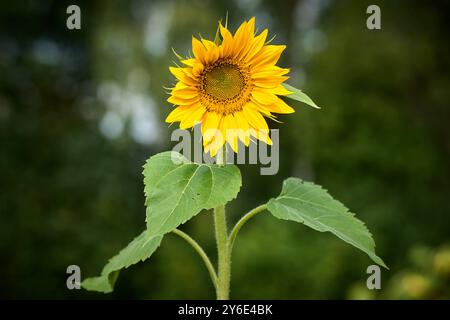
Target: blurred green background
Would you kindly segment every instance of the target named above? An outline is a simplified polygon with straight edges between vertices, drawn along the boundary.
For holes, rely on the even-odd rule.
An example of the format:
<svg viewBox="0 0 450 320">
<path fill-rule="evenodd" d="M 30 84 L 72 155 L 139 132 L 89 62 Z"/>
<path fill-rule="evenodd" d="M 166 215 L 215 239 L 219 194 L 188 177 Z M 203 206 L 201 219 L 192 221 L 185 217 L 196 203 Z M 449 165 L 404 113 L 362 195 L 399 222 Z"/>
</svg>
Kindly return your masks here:
<svg viewBox="0 0 450 320">
<path fill-rule="evenodd" d="M 288 45 L 279 65 L 292 68 L 290 83 L 303 89 L 322 107 L 320 111 L 295 103 L 296 114 L 279 117 L 284 123 L 269 123 L 281 129 L 280 172 L 274 176 L 260 176 L 258 165 L 242 166 L 243 187 L 238 199 L 229 206 L 230 222 L 235 222 L 241 214 L 280 192 L 282 180 L 291 175 L 318 182 L 349 207 L 372 230 L 378 253 L 392 269 L 382 271 L 382 290 L 366 290 L 366 267 L 372 263 L 363 253 L 328 234 L 318 233 L 298 224 L 277 220 L 264 213 L 247 224 L 237 240 L 233 258 L 232 299 L 355 299 L 450 298 L 450 97 L 449 2 L 397 1 L 369 1 L 295 0 L 279 2 L 264 0 L 206 1 L 3 1 L 0 5 L 0 298 L 107 298 L 184 299 L 215 298 L 206 270 L 193 250 L 177 236 L 168 235 L 152 258 L 121 273 L 114 293 L 107 295 L 66 288 L 66 266 L 73 264 L 80 265 L 83 277 L 98 275 L 106 261 L 144 229 L 145 210 L 141 169 L 147 157 L 170 148 L 170 129 L 163 121 L 171 108 L 164 89 L 175 81 L 167 70 L 175 59 L 171 48 L 184 55 L 190 50 L 191 35 L 214 36 L 218 20 L 229 14 L 229 25 L 233 31 L 244 20 L 256 15 L 259 30 L 269 27 L 275 43 Z M 215 262 L 211 212 L 203 212 L 181 228 L 202 243 Z M 366 28 L 366 7 L 372 3 L 381 6 L 382 30 L 371 31 Z M 82 13 L 82 30 L 66 29 L 66 7 L 78 3 Z"/>
</svg>

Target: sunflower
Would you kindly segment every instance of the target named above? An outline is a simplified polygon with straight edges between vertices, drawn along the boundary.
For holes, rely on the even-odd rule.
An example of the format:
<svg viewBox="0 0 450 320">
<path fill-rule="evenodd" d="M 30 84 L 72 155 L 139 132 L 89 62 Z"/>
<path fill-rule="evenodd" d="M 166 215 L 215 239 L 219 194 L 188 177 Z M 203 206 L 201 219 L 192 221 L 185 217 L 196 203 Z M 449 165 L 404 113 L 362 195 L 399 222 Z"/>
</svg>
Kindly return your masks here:
<svg viewBox="0 0 450 320">
<path fill-rule="evenodd" d="M 282 84 L 288 77 L 289 69 L 275 66 L 286 46 L 282 45 L 273 45 L 267 40 L 268 30 L 266 29 L 259 34 L 255 35 L 255 17 L 249 20 L 242 23 L 234 35 L 219 22 L 218 35 L 214 41 L 192 37 L 192 47 L 193 57 L 185 58 L 178 56 L 184 67 L 169 67 L 170 71 L 178 81 L 171 90 L 171 94 L 167 101 L 176 106 L 166 119 L 167 123 L 180 122 L 180 128 L 185 129 L 190 128 L 200 123 L 205 153 L 209 151 L 212 157 L 228 142 L 234 151 L 238 151 L 238 140 L 242 141 L 247 147 L 251 141 L 258 139 L 270 145 L 269 129 L 265 117 L 275 119 L 274 113 L 285 114 L 295 112 L 279 97 L 291 94 Z"/>
</svg>

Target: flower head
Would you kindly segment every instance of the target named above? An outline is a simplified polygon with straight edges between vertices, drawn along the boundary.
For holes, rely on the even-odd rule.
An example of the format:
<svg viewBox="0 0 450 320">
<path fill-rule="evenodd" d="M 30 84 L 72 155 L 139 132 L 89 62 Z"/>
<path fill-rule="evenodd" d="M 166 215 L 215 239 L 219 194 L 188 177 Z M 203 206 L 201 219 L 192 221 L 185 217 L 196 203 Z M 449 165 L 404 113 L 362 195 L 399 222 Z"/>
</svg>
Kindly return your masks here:
<svg viewBox="0 0 450 320">
<path fill-rule="evenodd" d="M 180 128 L 187 129 L 200 122 L 205 152 L 210 152 L 213 157 L 227 141 L 235 152 L 237 152 L 239 138 L 247 147 L 252 139 L 259 139 L 270 145 L 269 129 L 264 117 L 274 118 L 273 113 L 291 113 L 295 111 L 279 97 L 293 93 L 283 87 L 282 83 L 288 79 L 287 75 L 289 69 L 281 68 L 275 65 L 286 46 L 269 44 L 267 40 L 268 33 L 267 29 L 255 36 L 255 17 L 242 23 L 233 36 L 226 27 L 219 23 L 221 41 L 214 42 L 204 39 L 199 40 L 193 37 L 192 44 L 193 57 L 185 59 L 180 59 L 184 67 L 170 67 L 171 72 L 178 80 L 167 101 L 177 106 L 166 119 L 167 123 L 180 122 Z"/>
</svg>

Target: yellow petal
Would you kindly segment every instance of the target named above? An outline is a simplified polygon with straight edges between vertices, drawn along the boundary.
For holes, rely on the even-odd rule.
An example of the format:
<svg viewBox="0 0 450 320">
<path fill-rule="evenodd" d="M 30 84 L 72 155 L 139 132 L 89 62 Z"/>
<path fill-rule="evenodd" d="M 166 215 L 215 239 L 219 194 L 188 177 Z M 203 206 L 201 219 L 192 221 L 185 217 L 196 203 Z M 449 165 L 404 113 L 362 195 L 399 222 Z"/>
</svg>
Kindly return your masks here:
<svg viewBox="0 0 450 320">
<path fill-rule="evenodd" d="M 270 92 L 277 95 L 289 95 L 293 93 L 293 92 L 290 91 L 286 89 L 286 88 L 281 85 L 276 88 L 272 89 L 270 89 Z"/>
<path fill-rule="evenodd" d="M 244 37 L 245 31 L 246 31 L 247 21 L 244 21 L 238 28 L 234 35 L 234 39 L 237 41 L 241 39 L 240 38 Z"/>
<path fill-rule="evenodd" d="M 182 99 L 191 99 L 198 96 L 199 94 L 198 90 L 195 88 L 187 87 L 183 87 L 181 88 L 174 88 L 172 91 L 172 95 L 175 96 L 176 96 Z"/>
<path fill-rule="evenodd" d="M 203 63 L 205 64 L 206 53 L 206 49 L 203 44 L 199 40 L 194 37 L 192 37 L 192 49 L 195 57 Z"/>
<path fill-rule="evenodd" d="M 202 127 L 201 127 L 203 139 L 204 144 L 208 143 L 217 135 L 220 121 L 222 117 L 218 114 L 214 112 L 209 112 L 205 114 L 204 119 L 202 122 Z"/>
<path fill-rule="evenodd" d="M 211 64 L 215 62 L 219 59 L 220 53 L 220 49 L 216 47 L 209 50 L 208 51 L 206 55 L 206 60 L 208 64 Z"/>
<path fill-rule="evenodd" d="M 178 81 L 173 89 L 174 90 L 178 90 L 186 88 L 190 88 L 190 87 L 183 83 L 184 82 Z"/>
<path fill-rule="evenodd" d="M 268 126 L 263 116 L 257 111 L 252 108 L 250 108 L 246 106 L 242 110 L 250 126 L 255 129 L 260 129 L 268 131 Z"/>
<path fill-rule="evenodd" d="M 182 63 L 190 67 L 193 67 L 196 62 L 197 64 L 197 59 L 196 59 L 190 58 L 192 59 L 187 59 L 181 60 Z"/>
<path fill-rule="evenodd" d="M 194 77 L 198 79 L 198 78 L 201 74 L 203 72 L 204 68 L 203 64 L 199 63 L 197 63 L 192 67 L 192 71 L 191 72 Z"/>
<path fill-rule="evenodd" d="M 183 98 L 175 95 L 171 95 L 167 100 L 168 102 L 173 104 L 176 105 L 191 105 L 197 103 L 199 100 L 198 96 L 195 96 L 191 98 Z"/>
<path fill-rule="evenodd" d="M 268 66 L 270 67 L 263 68 L 257 71 L 252 73 L 252 79 L 266 79 L 266 78 L 282 76 L 288 73 L 290 69 L 285 68 L 281 68 L 277 66 Z"/>
<path fill-rule="evenodd" d="M 247 146 L 249 145 L 249 124 L 242 111 L 234 113 L 234 115 L 236 122 L 238 126 L 238 136 L 241 141 Z"/>
<path fill-rule="evenodd" d="M 197 123 L 200 122 L 206 110 L 204 106 L 198 105 L 195 109 L 194 107 L 192 111 L 185 115 L 185 117 L 181 120 L 180 127 L 182 129 L 186 129 L 192 127 Z"/>
<path fill-rule="evenodd" d="M 272 119 L 275 117 L 271 114 L 271 105 L 266 105 L 259 103 L 252 98 L 251 99 L 247 104 L 247 106 L 252 108 L 260 112 L 264 115 Z"/>
<path fill-rule="evenodd" d="M 254 99 L 259 103 L 266 105 L 270 105 L 277 102 L 278 97 L 269 91 L 270 90 L 259 89 L 255 87 L 252 92 L 251 94 Z"/>
<path fill-rule="evenodd" d="M 205 152 L 210 152 L 211 156 L 214 157 L 217 153 L 217 151 L 221 149 L 225 143 L 226 142 L 225 138 L 222 134 L 221 129 L 221 125 L 223 122 L 223 116 L 220 120 L 219 125 L 218 127 L 219 131 L 213 138 L 210 142 L 205 142 L 204 140 L 204 148 Z"/>
<path fill-rule="evenodd" d="M 253 17 L 248 21 L 247 28 L 247 32 L 253 36 L 254 36 L 255 30 L 254 32 L 255 23 L 255 19 L 256 21 L 255 17 Z"/>
<path fill-rule="evenodd" d="M 247 24 L 246 20 L 239 26 L 238 30 L 235 33 L 233 38 L 233 42 L 231 56 L 234 58 L 238 58 L 238 54 L 246 44 L 245 40 L 247 39 L 248 35 L 246 32 Z"/>
<path fill-rule="evenodd" d="M 209 40 L 203 39 L 201 39 L 201 41 L 207 50 L 210 50 L 217 47 L 215 43 Z"/>
<path fill-rule="evenodd" d="M 221 35 L 223 40 L 221 46 L 220 45 L 221 51 L 221 57 L 227 57 L 231 54 L 233 42 L 233 37 L 229 31 L 229 30 L 222 26 L 222 24 L 219 25 Z"/>
<path fill-rule="evenodd" d="M 192 111 L 193 106 L 179 106 L 181 107 L 177 107 L 171 111 L 171 112 L 167 117 L 165 120 L 165 122 L 170 123 L 181 121 L 184 117 L 184 116 Z"/>
<path fill-rule="evenodd" d="M 236 35 L 236 41 L 235 45 L 238 53 L 237 52 L 236 58 L 242 60 L 243 60 L 251 48 L 253 44 L 254 38 L 254 33 L 255 19 L 253 16 L 248 22 L 243 29 L 241 35 Z"/>
<path fill-rule="evenodd" d="M 267 132 L 263 130 L 260 130 L 256 131 L 256 138 L 264 142 L 269 145 L 271 145 L 273 144 L 272 141 L 269 136 L 268 132 Z"/>
<path fill-rule="evenodd" d="M 254 38 L 252 45 L 249 51 L 245 57 L 243 58 L 247 61 L 251 61 L 252 58 L 259 53 L 263 46 L 267 38 L 268 33 L 268 29 L 265 29 L 263 32 Z"/>
<path fill-rule="evenodd" d="M 188 73 L 185 69 L 186 68 L 169 67 L 170 72 L 179 80 L 189 86 L 194 86 L 198 85 L 198 83 L 196 79 L 194 78 L 192 74 Z"/>
<path fill-rule="evenodd" d="M 268 66 L 276 64 L 279 58 L 286 47 L 287 46 L 281 45 L 265 45 L 260 51 L 252 60 L 250 63 L 252 67 L 252 71 L 255 72 Z"/>
<path fill-rule="evenodd" d="M 261 88 L 272 89 L 276 88 L 289 78 L 290 77 L 284 76 L 272 76 L 274 77 L 269 77 L 262 79 L 263 78 L 258 79 L 254 79 L 253 84 L 257 87 Z"/>
<path fill-rule="evenodd" d="M 234 117 L 232 114 L 231 114 L 224 116 L 222 127 L 222 134 L 226 137 L 226 141 L 229 143 L 232 148 L 234 152 L 238 153 L 238 148 L 237 131 L 238 127 Z"/>
<path fill-rule="evenodd" d="M 273 105 L 270 108 L 271 111 L 276 113 L 285 114 L 294 113 L 295 111 L 293 108 L 286 104 L 283 100 L 278 98 L 278 101 Z"/>
<path fill-rule="evenodd" d="M 215 157 L 219 149 L 220 150 L 222 148 L 225 143 L 225 140 L 221 139 L 215 139 L 205 146 L 205 152 L 210 152 L 211 157 Z"/>
</svg>

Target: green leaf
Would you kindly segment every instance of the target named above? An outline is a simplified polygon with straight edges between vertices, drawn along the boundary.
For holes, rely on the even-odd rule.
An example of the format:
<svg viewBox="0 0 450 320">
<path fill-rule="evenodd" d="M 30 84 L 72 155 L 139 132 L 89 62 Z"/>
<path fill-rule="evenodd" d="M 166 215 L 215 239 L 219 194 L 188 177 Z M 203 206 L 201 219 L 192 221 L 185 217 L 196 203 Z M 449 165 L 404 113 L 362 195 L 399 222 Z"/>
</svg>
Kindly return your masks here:
<svg viewBox="0 0 450 320">
<path fill-rule="evenodd" d="M 312 99 L 303 92 L 300 90 L 286 83 L 283 83 L 284 88 L 294 93 L 287 95 L 286 96 L 286 97 L 294 100 L 302 102 L 311 106 L 315 108 L 320 109 L 320 107 L 315 104 Z"/>
<path fill-rule="evenodd" d="M 268 209 L 276 218 L 294 221 L 302 223 L 320 232 L 330 232 L 346 242 L 365 252 L 372 260 L 383 267 L 387 268 L 383 261 L 375 253 L 375 244 L 370 233 L 363 223 L 359 220 L 342 204 L 330 196 L 327 191 L 320 186 L 309 182 L 305 182 L 297 178 L 289 178 L 284 181 L 281 194 L 276 198 L 271 199 L 268 203 Z"/>
<path fill-rule="evenodd" d="M 147 210 L 147 228 L 151 235 L 161 235 L 171 231 L 197 214 L 202 210 L 216 207 L 222 205 L 235 198 L 241 187 L 241 177 L 239 169 L 234 165 L 227 165 L 223 166 L 192 163 L 177 152 L 163 152 L 150 158 L 144 166 L 144 179 Z"/>
<path fill-rule="evenodd" d="M 153 236 L 149 235 L 148 231 L 144 231 L 115 256 L 109 260 L 103 269 L 100 276 L 86 279 L 82 282 L 82 286 L 86 289 L 92 291 L 97 291 L 105 293 L 112 292 L 120 270 L 147 259 L 154 253 L 161 243 L 162 236 Z"/>
</svg>

